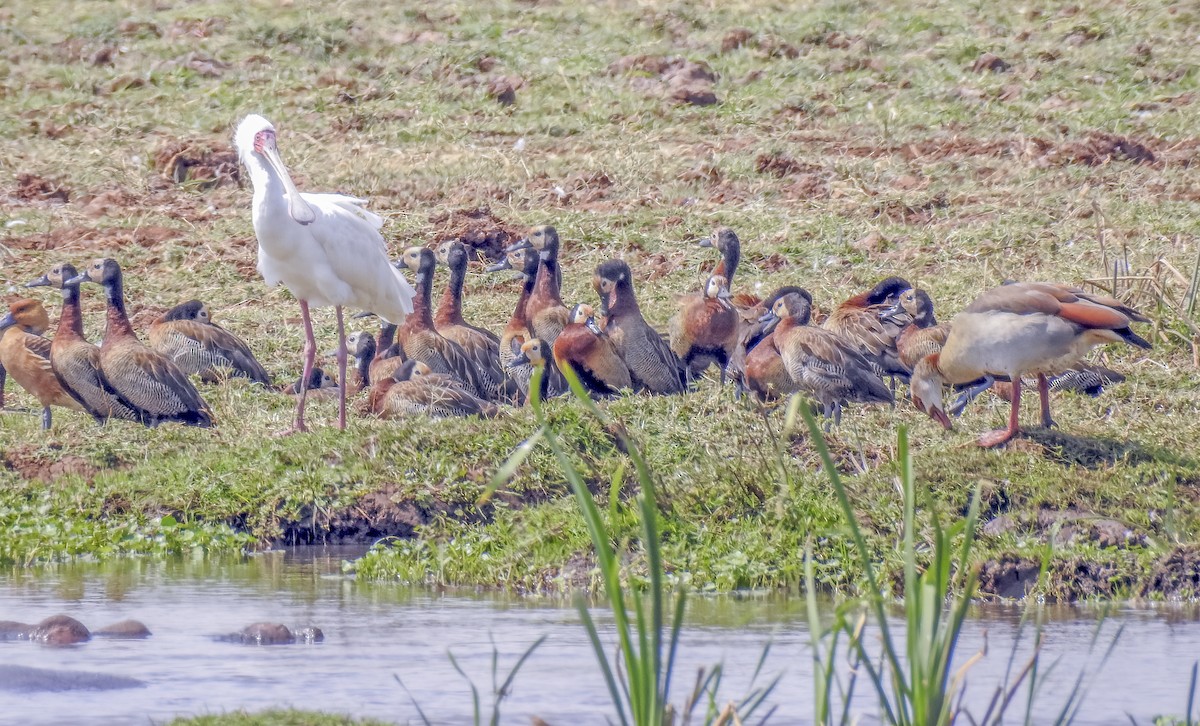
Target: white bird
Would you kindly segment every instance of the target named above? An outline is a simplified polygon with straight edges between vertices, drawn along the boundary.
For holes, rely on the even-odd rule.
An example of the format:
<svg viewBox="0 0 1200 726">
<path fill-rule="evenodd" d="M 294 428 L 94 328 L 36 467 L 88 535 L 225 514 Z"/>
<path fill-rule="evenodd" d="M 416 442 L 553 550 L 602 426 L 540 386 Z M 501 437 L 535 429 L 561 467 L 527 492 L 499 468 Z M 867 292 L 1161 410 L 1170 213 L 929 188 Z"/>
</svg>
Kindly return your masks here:
<svg viewBox="0 0 1200 726">
<path fill-rule="evenodd" d="M 254 189 L 252 220 L 258 242 L 258 270 L 269 286 L 285 285 L 299 301 L 305 330 L 304 365 L 301 381 L 308 382 L 315 362 L 316 346 L 308 305 L 336 307 L 338 327 L 338 358 L 340 391 L 339 428 L 346 428 L 346 378 L 347 356 L 343 310 L 344 305 L 374 312 L 387 321 L 399 325 L 413 309 L 414 290 L 389 260 L 384 240 L 379 231 L 384 220 L 363 208 L 365 200 L 337 194 L 300 193 L 293 183 L 277 149 L 275 127 L 261 115 L 251 114 L 241 121 L 234 137 L 241 161 L 248 169 Z M 298 397 L 295 427 L 284 433 L 307 430 L 304 419 L 306 385 Z"/>
</svg>

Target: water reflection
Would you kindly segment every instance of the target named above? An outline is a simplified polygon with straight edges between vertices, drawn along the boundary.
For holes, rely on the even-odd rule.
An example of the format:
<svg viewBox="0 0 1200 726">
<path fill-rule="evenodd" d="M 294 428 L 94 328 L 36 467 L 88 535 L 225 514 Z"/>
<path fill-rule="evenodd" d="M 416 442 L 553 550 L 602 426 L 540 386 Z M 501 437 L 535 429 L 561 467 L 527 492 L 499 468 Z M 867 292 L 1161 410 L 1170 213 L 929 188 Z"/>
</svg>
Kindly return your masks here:
<svg viewBox="0 0 1200 726">
<path fill-rule="evenodd" d="M 500 652 L 503 671 L 541 634 L 549 637 L 518 677 L 515 692 L 504 708 L 506 720 L 519 723 L 536 714 L 552 723 L 601 723 L 610 705 L 571 602 L 557 597 L 515 598 L 475 591 L 439 592 L 356 581 L 341 574 L 341 560 L 361 554 L 361 548 L 279 551 L 243 559 L 125 560 L 100 564 L 67 564 L 36 570 L 15 569 L 0 573 L 0 618 L 31 622 L 61 611 L 95 627 L 126 618 L 139 618 L 156 633 L 150 641 L 94 641 L 78 648 L 54 649 L 23 642 L 0 642 L 0 664 L 95 671 L 143 679 L 147 688 L 110 693 L 18 694 L 0 692 L 0 710 L 6 722 L 35 724 L 146 723 L 178 715 L 285 706 L 323 709 L 404 722 L 418 715 L 392 676 L 400 675 L 428 714 L 440 723 L 470 722 L 469 688 L 445 657 L 449 649 L 483 689 L 491 682 L 492 641 Z M 811 668 L 803 601 L 768 592 L 736 597 L 694 597 L 691 601 L 674 700 L 681 700 L 698 667 L 725 662 L 725 699 L 742 695 L 765 644 L 773 643 L 765 672 L 782 673 L 775 724 L 811 721 Z M 1109 664 L 1096 676 L 1076 723 L 1110 723 L 1127 712 L 1143 723 L 1158 713 L 1183 713 L 1191 664 L 1200 652 L 1200 613 L 1195 605 L 1167 604 L 1149 608 L 1113 607 L 1101 638 L 1101 652 L 1119 625 L 1125 629 Z M 1036 615 L 1046 621 L 1043 655 L 1060 661 L 1043 692 L 1038 713 L 1057 707 L 1081 668 L 1094 672 L 1099 658 L 1087 654 L 1102 607 L 1039 607 Z M 969 701 L 980 711 L 1003 676 L 1025 607 L 1011 605 L 976 606 L 961 645 L 961 662 L 987 645 L 988 655 L 970 671 Z M 322 627 L 327 637 L 323 644 L 257 648 L 213 641 L 211 637 L 263 620 Z M 1033 649 L 1029 631 L 1017 650 L 1017 668 Z M 862 684 L 860 711 L 869 720 L 875 711 Z M 606 612 L 598 607 L 593 615 L 607 628 Z"/>
</svg>

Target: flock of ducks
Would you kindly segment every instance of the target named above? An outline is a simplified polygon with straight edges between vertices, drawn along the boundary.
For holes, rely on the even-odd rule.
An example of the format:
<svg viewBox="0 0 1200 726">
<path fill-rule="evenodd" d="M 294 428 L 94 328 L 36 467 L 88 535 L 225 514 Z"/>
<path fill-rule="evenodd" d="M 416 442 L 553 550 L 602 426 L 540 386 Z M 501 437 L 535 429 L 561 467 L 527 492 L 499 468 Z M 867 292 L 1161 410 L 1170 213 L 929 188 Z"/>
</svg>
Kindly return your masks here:
<svg viewBox="0 0 1200 726">
<path fill-rule="evenodd" d="M 714 365 L 722 382 L 766 405 L 799 392 L 811 397 L 834 424 L 847 403 L 894 404 L 898 383 L 908 383 L 914 405 L 947 428 L 972 398 L 991 388 L 1012 402 L 1008 427 L 981 436 L 980 445 L 996 446 L 1016 436 L 1023 378 L 1037 379 L 1043 425 L 1051 426 L 1049 391 L 1068 388 L 1093 393 L 1122 375 L 1081 361 L 1093 347 L 1114 341 L 1150 348 L 1130 327 L 1148 318 L 1110 297 L 1052 283 L 1009 283 L 984 293 L 948 323 L 938 323 L 929 293 L 893 276 L 835 306 L 819 326 L 812 324 L 813 296 L 801 287 L 782 287 L 764 298 L 731 292 L 740 259 L 740 241 L 727 227 L 699 243 L 720 252 L 720 261 L 696 292 L 680 297 L 664 335 L 644 318 L 635 293 L 633 269 L 619 259 L 597 265 L 591 281 L 600 305 L 566 305 L 561 297 L 560 238 L 552 225 L 535 227 L 488 270 L 516 270 L 524 281 L 509 322 L 499 335 L 466 321 L 461 300 L 470 256 L 461 241 L 447 241 L 435 250 L 411 246 L 393 264 L 379 231 L 383 220 L 362 208 L 362 200 L 340 195 L 299 193 L 279 157 L 274 126 L 254 114 L 241 122 L 234 139 L 254 185 L 253 223 L 259 243 L 259 269 L 268 284 L 285 284 L 299 301 L 305 333 L 303 374 L 285 390 L 297 398 L 296 423 L 283 434 L 306 430 L 305 401 L 310 391 L 337 390 L 340 427 L 345 428 L 347 396 L 366 390 L 364 407 L 377 417 L 496 415 L 502 407 L 567 393 L 564 370 L 570 369 L 594 398 L 634 393 L 668 395 L 684 393 Z M 120 265 L 108 258 L 94 261 L 81 273 L 64 263 L 28 285 L 60 288 L 63 307 L 54 339 L 45 339 L 50 319 L 38 300 L 17 300 L 0 324 L 0 366 L 43 405 L 43 427 L 50 428 L 52 406 L 84 411 L 100 422 L 118 418 L 154 427 L 163 421 L 210 427 L 213 414 L 188 376 L 212 383 L 233 374 L 272 387 L 271 378 L 244 341 L 212 320 L 208 308 L 197 300 L 183 303 L 159 317 L 147 331 L 149 346 L 142 345 L 126 314 Z M 315 365 L 316 347 L 308 306 L 335 306 L 338 326 L 337 381 Z M 84 339 L 79 287 L 87 281 L 104 287 L 107 303 L 106 330 L 99 348 Z M 379 318 L 379 331 L 345 334 L 344 306 Z M 439 264 L 450 272 L 437 310 L 432 303 L 435 272 Z M 947 408 L 943 395 L 948 385 L 962 394 Z"/>
</svg>

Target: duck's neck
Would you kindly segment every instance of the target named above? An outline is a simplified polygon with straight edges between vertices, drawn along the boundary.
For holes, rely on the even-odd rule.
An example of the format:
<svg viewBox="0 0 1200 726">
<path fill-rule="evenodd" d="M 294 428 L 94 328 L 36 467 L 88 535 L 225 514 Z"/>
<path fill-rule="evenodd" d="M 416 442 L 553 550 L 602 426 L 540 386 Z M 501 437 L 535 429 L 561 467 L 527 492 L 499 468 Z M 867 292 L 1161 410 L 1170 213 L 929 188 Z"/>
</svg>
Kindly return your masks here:
<svg viewBox="0 0 1200 726">
<path fill-rule="evenodd" d="M 850 298 L 843 302 L 840 307 L 847 308 L 865 308 L 869 306 L 870 292 L 861 293 Z"/>
<path fill-rule="evenodd" d="M 625 281 L 617 285 L 609 294 L 607 313 L 610 318 L 620 317 L 631 314 L 640 314 L 640 308 L 632 287 Z"/>
<path fill-rule="evenodd" d="M 115 340 L 121 337 L 128 337 L 136 339 L 136 335 L 127 315 L 123 294 L 123 284 L 122 279 L 120 275 L 104 284 L 107 301 L 107 307 L 105 341 L 111 339 Z"/>
<path fill-rule="evenodd" d="M 440 326 L 451 325 L 464 325 L 465 321 L 462 315 L 462 296 L 465 280 L 466 269 L 465 265 L 455 265 L 450 268 L 450 280 L 443 292 L 442 298 L 435 319 L 436 324 Z"/>
<path fill-rule="evenodd" d="M 381 325 L 379 333 L 376 340 L 374 355 L 375 358 L 382 357 L 392 346 L 394 342 L 398 327 L 397 325 L 384 321 Z"/>
<path fill-rule="evenodd" d="M 63 303 L 58 328 L 56 334 L 56 339 L 83 339 L 84 334 L 80 300 L 80 289 L 78 285 L 62 287 L 62 295 Z"/>
<path fill-rule="evenodd" d="M 370 365 L 376 354 L 374 338 L 368 338 L 361 355 L 356 356 L 356 369 L 361 382 L 364 387 L 371 383 L 369 373 Z"/>
<path fill-rule="evenodd" d="M 542 259 L 537 273 L 534 292 L 537 297 L 551 301 L 559 306 L 563 306 L 560 290 L 558 261 L 556 254 Z"/>
<path fill-rule="evenodd" d="M 513 313 L 508 326 L 509 329 L 522 329 L 527 327 L 528 315 L 527 317 L 526 306 L 534 288 L 534 279 L 527 275 L 524 278 L 522 290 L 518 299 Z"/>
<path fill-rule="evenodd" d="M 413 324 L 409 326 L 409 330 L 426 329 L 434 329 L 432 314 L 432 271 L 422 270 L 416 275 L 417 289 L 417 294 L 413 301 L 413 310 L 409 317 Z"/>
<path fill-rule="evenodd" d="M 736 245 L 728 245 L 722 252 L 722 259 L 714 270 L 713 274 L 724 276 L 732 290 L 732 283 L 740 261 L 740 248 Z"/>
</svg>

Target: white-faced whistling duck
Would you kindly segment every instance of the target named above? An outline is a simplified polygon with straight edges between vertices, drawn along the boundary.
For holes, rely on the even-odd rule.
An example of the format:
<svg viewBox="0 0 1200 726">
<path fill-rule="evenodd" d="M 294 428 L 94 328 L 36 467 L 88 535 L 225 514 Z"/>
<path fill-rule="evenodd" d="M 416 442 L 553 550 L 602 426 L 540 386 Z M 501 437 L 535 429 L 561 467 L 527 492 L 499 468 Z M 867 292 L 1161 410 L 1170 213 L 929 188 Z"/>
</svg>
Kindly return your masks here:
<svg viewBox="0 0 1200 726">
<path fill-rule="evenodd" d="M 528 362 L 515 362 L 521 355 L 522 346 L 535 337 L 530 329 L 527 314 L 527 303 L 533 291 L 540 262 L 538 255 L 530 248 L 520 248 L 506 253 L 504 260 L 487 268 L 489 272 L 511 269 L 519 270 L 522 275 L 522 289 L 508 323 L 501 335 L 499 357 L 510 379 L 516 383 L 525 397 L 529 395 L 529 387 L 534 367 Z M 543 375 L 544 394 L 554 396 L 566 393 L 567 383 L 552 360 L 548 359 Z M 549 356 L 549 346 L 545 344 L 545 352 Z"/>
<path fill-rule="evenodd" d="M 940 352 L 950 331 L 950 325 L 946 323 L 938 323 L 935 316 L 933 301 L 925 290 L 917 288 L 902 292 L 892 310 L 902 314 L 909 322 L 905 324 L 896 340 L 896 347 L 901 363 L 910 370 L 923 358 L 932 353 Z M 884 313 L 886 318 L 892 313 Z"/>
<path fill-rule="evenodd" d="M 178 422 L 188 425 L 206 427 L 213 425 L 211 411 L 187 376 L 168 358 L 140 343 L 126 315 L 121 267 L 112 258 L 102 258 L 92 262 L 83 273 L 68 281 L 72 284 L 88 281 L 103 285 L 107 299 L 107 319 L 100 360 L 104 377 L 124 404 L 138 413 L 143 424 L 152 427 L 164 422 Z"/>
<path fill-rule="evenodd" d="M 715 248 L 721 253 L 722 257 L 710 275 L 719 275 L 725 278 L 728 287 L 732 294 L 734 282 L 734 278 L 740 263 L 740 240 L 732 229 L 725 227 L 719 229 L 714 237 L 704 238 L 698 241 L 698 246 Z M 753 307 L 761 303 L 760 299 L 752 295 L 742 293 L 733 295 L 731 301 L 737 308 L 746 308 Z"/>
<path fill-rule="evenodd" d="M 918 363 L 912 378 L 913 403 L 948 429 L 952 428 L 943 403 L 943 386 L 965 384 L 981 380 L 969 393 L 985 390 L 996 377 L 1006 377 L 1012 384 L 1012 403 L 1008 427 L 987 433 L 979 439 L 980 446 L 989 447 L 1005 443 L 1017 434 L 1022 375 L 1037 376 L 1043 426 L 1054 425 L 1050 412 L 1048 375 L 1060 373 L 1076 365 L 1088 351 L 1099 345 L 1120 341 L 1148 350 L 1152 345 L 1132 331 L 1131 322 L 1149 322 L 1148 318 L 1111 297 L 1093 294 L 1065 285 L 1046 283 L 1014 283 L 986 291 L 953 319 L 951 331 L 941 352 L 929 355 Z"/>
<path fill-rule="evenodd" d="M 393 374 L 393 380 L 377 401 L 376 413 L 383 418 L 396 418 L 419 415 L 427 416 L 436 419 L 476 415 L 486 418 L 495 417 L 499 412 L 498 406 L 473 395 L 455 377 L 434 373 L 424 362 L 410 360 Z"/>
<path fill-rule="evenodd" d="M 851 342 L 827 330 L 807 326 L 811 305 L 810 298 L 794 293 L 780 298 L 773 307 L 772 315 L 780 319 L 773 332 L 773 343 L 779 351 L 785 368 L 793 383 L 801 390 L 810 393 L 821 406 L 824 414 L 836 424 L 840 422 L 842 407 L 847 402 L 892 403 L 894 399 L 888 387 L 876 373 L 869 362 Z"/>
<path fill-rule="evenodd" d="M 533 335 L 552 345 L 561 331 L 569 323 L 570 313 L 561 299 L 559 262 L 558 258 L 560 243 L 558 235 L 554 227 L 547 225 L 531 228 L 527 237 L 510 246 L 507 250 L 533 249 L 540 262 L 536 275 L 534 287 L 526 304 L 526 313 L 529 327 Z"/>
<path fill-rule="evenodd" d="M 719 366 L 722 384 L 726 376 L 726 367 L 736 351 L 740 330 L 740 316 L 731 302 L 726 280 L 723 276 L 716 275 L 709 277 L 702 292 L 687 295 L 681 298 L 679 310 L 669 321 L 669 328 L 671 349 L 680 358 L 690 381 L 697 379 L 713 362 Z"/>
<path fill-rule="evenodd" d="M 462 297 L 468 262 L 468 254 L 465 245 L 456 240 L 448 240 L 438 246 L 435 255 L 438 261 L 449 268 L 450 278 L 434 319 L 435 329 L 444 337 L 458 344 L 474 362 L 483 390 L 484 397 L 490 400 L 511 403 L 519 403 L 522 395 L 518 384 L 510 380 L 501 365 L 499 352 L 500 340 L 494 333 L 468 323 L 462 315 Z"/>
<path fill-rule="evenodd" d="M 794 286 L 785 286 L 777 289 L 757 305 L 740 310 L 742 321 L 735 351 L 726 367 L 727 374 L 735 383 L 735 395 L 740 398 L 741 394 L 749 388 L 746 376 L 746 366 L 748 362 L 748 354 L 768 339 L 777 321 L 770 314 L 774 303 L 786 294 L 794 293 L 803 295 L 811 302 L 811 294 L 802 288 Z"/>
<path fill-rule="evenodd" d="M 672 350 L 668 341 L 645 321 L 637 301 L 632 282 L 632 275 L 628 264 L 620 260 L 611 260 L 598 265 L 593 276 L 593 286 L 601 301 L 601 314 L 606 317 L 605 331 L 617 347 L 629 370 L 635 390 L 645 390 L 655 394 L 676 394 L 685 391 L 684 373 L 681 362 Z"/>
<path fill-rule="evenodd" d="M 50 347 L 50 361 L 53 370 L 64 390 L 72 397 L 99 423 L 103 424 L 110 418 L 140 422 L 140 415 L 122 402 L 103 375 L 100 360 L 100 349 L 86 340 L 84 334 L 80 296 L 80 283 L 68 284 L 78 273 L 71 264 L 59 264 L 48 273 L 26 285 L 30 287 L 49 286 L 62 290 L 63 305 L 57 330 Z"/>
<path fill-rule="evenodd" d="M 314 367 L 310 373 L 308 383 L 306 387 L 307 394 L 318 399 L 330 397 L 337 392 L 338 384 L 329 374 L 319 367 Z M 282 388 L 283 393 L 295 396 L 300 394 L 302 381 L 298 378 Z"/>
<path fill-rule="evenodd" d="M 247 378 L 268 387 L 272 386 L 270 375 L 257 360 L 247 344 L 242 339 L 213 321 L 208 307 L 200 300 L 190 300 L 174 307 L 163 314 L 150 325 L 148 335 L 150 347 L 168 357 L 186 374 L 195 374 L 207 382 L 219 382 L 226 373 Z"/>
<path fill-rule="evenodd" d="M 533 338 L 524 342 L 520 347 L 518 353 L 509 364 L 510 369 L 529 368 L 533 370 L 541 370 L 541 377 L 538 391 L 540 400 L 545 400 L 554 394 L 550 387 L 550 370 L 558 370 L 553 366 L 552 359 L 547 356 L 550 347 L 539 339 Z M 533 396 L 531 392 L 527 399 L 528 403 L 533 400 Z M 528 385 L 532 385 L 532 376 Z"/>
<path fill-rule="evenodd" d="M 413 272 L 417 294 L 413 301 L 413 311 L 397 332 L 397 338 L 406 359 L 424 362 L 433 372 L 449 375 L 459 380 L 472 395 L 480 395 L 482 387 L 477 369 L 469 355 L 457 344 L 440 335 L 435 327 L 432 315 L 432 286 L 436 260 L 433 251 L 423 247 L 410 247 L 404 251 L 399 262 Z"/>
<path fill-rule="evenodd" d="M 17 383 L 37 399 L 43 408 L 42 429 L 49 429 L 52 422 L 51 406 L 55 406 L 77 410 L 83 410 L 82 406 L 66 392 L 53 371 L 50 359 L 51 341 L 41 336 L 49 326 L 48 313 L 39 301 L 28 299 L 21 299 L 10 304 L 8 313 L 0 322 L 0 363 Z"/>
<path fill-rule="evenodd" d="M 761 336 L 756 344 L 745 354 L 741 386 L 754 394 L 760 402 L 770 402 L 789 395 L 801 389 L 792 379 L 783 361 L 776 333 L 778 325 L 783 319 L 791 318 L 785 330 L 791 327 L 808 325 L 811 314 L 811 294 L 799 287 L 783 287 L 767 298 L 771 306 L 761 317 Z M 775 311 L 775 305 L 779 300 L 792 295 L 797 297 Z"/>
<path fill-rule="evenodd" d="M 599 396 L 618 396 L 622 389 L 632 389 L 632 383 L 629 370 L 613 342 L 596 324 L 592 307 L 585 304 L 577 304 L 571 312 L 569 322 L 552 346 L 552 356 L 561 370 L 570 365 L 583 385 L 593 394 Z"/>
<path fill-rule="evenodd" d="M 909 380 L 910 370 L 900 362 L 895 342 L 905 321 L 898 319 L 893 309 L 899 294 L 913 287 L 905 280 L 898 277 L 890 277 L 881 281 L 869 291 L 855 295 L 840 304 L 823 323 L 822 327 L 842 337 L 849 342 L 872 363 L 877 373 L 882 377 L 898 378 L 905 381 Z"/>
</svg>

